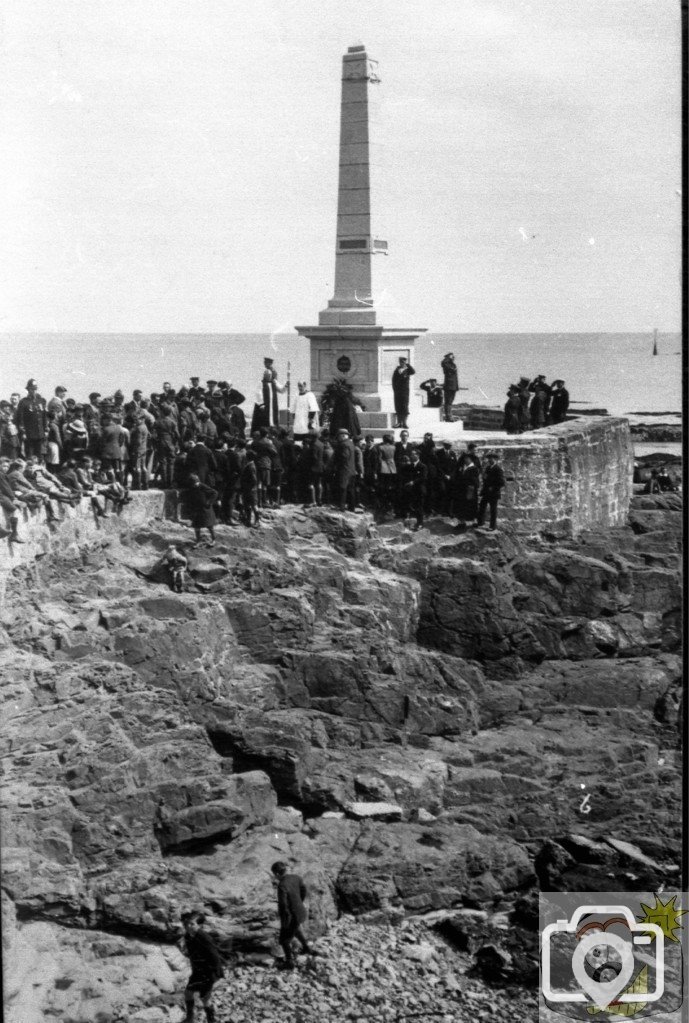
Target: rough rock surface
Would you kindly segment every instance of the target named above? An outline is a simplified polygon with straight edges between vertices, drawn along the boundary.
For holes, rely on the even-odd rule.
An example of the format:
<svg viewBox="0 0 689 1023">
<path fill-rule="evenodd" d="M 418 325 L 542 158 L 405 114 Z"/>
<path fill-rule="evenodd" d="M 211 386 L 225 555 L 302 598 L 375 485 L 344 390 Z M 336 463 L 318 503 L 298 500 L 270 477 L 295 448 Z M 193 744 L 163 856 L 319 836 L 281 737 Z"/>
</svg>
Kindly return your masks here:
<svg viewBox="0 0 689 1023">
<path fill-rule="evenodd" d="M 682 827 L 678 807 L 681 698 L 679 547 L 681 517 L 672 503 L 635 499 L 629 526 L 564 542 L 506 532 L 458 534 L 442 521 L 414 535 L 398 523 L 376 527 L 370 517 L 291 509 L 273 513 L 259 530 L 221 528 L 214 550 L 192 551 L 186 591 L 175 595 L 151 569 L 168 542 L 188 542 L 190 532 L 177 522 L 124 520 L 17 568 L 6 580 L 0 637 L 5 807 L 2 814 L 6 1021 L 179 1020 L 186 965 L 175 945 L 181 909 L 202 908 L 222 948 L 245 961 L 226 988 L 240 1020 L 287 1019 L 282 1003 L 301 985 L 310 1019 L 385 1018 L 376 980 L 385 975 L 384 998 L 423 1012 L 434 989 L 449 1019 L 529 1019 L 528 995 L 485 990 L 474 952 L 495 945 L 502 986 L 510 985 L 508 959 L 532 954 L 508 947 L 505 927 L 490 926 L 453 951 L 461 924 L 430 930 L 433 914 L 508 912 L 540 885 L 592 891 L 676 885 Z M 276 913 L 269 865 L 278 858 L 295 865 L 310 887 L 310 930 L 338 960 L 311 961 L 296 977 L 270 974 L 270 986 L 251 961 L 267 962 L 275 949 Z M 365 985 L 358 1017 L 338 1014 L 340 1001 Z M 390 929 L 407 915 L 432 914 L 407 930 Z M 32 960 L 42 965 L 36 981 L 25 965 Z M 479 971 L 465 991 L 461 973 Z"/>
</svg>

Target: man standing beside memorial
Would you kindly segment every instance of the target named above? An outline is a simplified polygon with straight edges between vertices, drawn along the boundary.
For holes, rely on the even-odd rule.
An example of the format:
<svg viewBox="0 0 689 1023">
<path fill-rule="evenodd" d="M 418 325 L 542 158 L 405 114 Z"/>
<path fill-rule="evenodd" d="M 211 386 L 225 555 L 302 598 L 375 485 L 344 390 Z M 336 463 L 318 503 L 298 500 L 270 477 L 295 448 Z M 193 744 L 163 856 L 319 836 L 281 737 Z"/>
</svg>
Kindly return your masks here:
<svg viewBox="0 0 689 1023">
<path fill-rule="evenodd" d="M 410 377 L 415 374 L 415 370 L 408 362 L 407 357 L 399 357 L 399 365 L 394 371 L 392 377 L 392 384 L 395 414 L 397 421 L 397 428 L 406 429 L 409 412 L 410 386 Z"/>
<path fill-rule="evenodd" d="M 441 366 L 444 376 L 443 382 L 444 416 L 444 422 L 452 422 L 452 407 L 457 392 L 459 388 L 458 379 L 458 373 L 453 353 L 447 353 L 443 358 L 441 362 Z"/>
</svg>

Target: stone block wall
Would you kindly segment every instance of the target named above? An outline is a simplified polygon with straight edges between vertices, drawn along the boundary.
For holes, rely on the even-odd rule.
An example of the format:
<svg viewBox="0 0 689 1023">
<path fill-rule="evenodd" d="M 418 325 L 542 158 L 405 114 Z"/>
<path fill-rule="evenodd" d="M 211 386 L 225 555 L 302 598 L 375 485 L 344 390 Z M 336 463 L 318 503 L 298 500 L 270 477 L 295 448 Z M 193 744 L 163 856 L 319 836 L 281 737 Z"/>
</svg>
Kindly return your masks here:
<svg viewBox="0 0 689 1023">
<path fill-rule="evenodd" d="M 605 528 L 625 524 L 632 492 L 633 450 L 628 420 L 607 417 L 588 417 L 513 437 L 496 439 L 489 447 L 500 453 L 503 468 L 508 481 L 500 506 L 499 517 L 522 529 L 533 531 L 547 530 L 571 535 L 586 529 Z"/>
</svg>

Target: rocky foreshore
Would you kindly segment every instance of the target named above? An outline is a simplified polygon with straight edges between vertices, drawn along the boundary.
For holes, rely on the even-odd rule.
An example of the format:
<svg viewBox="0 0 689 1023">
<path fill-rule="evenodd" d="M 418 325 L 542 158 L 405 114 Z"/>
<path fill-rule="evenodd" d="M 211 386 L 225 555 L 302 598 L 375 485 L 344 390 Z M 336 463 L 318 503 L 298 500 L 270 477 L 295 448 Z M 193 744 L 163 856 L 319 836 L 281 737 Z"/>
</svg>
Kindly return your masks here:
<svg viewBox="0 0 689 1023">
<path fill-rule="evenodd" d="M 69 523 L 7 575 L 2 614 L 4 802 L 2 825 L 5 1020 L 16 1023 L 54 1018 L 64 1023 L 177 1022 L 188 968 L 175 943 L 182 909 L 202 908 L 230 963 L 217 997 L 220 1021 L 535 1019 L 537 889 L 645 890 L 677 885 L 681 836 L 679 738 L 681 683 L 680 499 L 635 497 L 627 526 L 565 540 L 514 532 L 458 533 L 443 519 L 414 534 L 397 522 L 377 526 L 370 516 L 290 509 L 269 513 L 260 530 L 221 527 L 215 549 L 192 551 L 186 592 L 175 595 L 152 569 L 167 544 L 189 542 L 190 530 L 176 522 L 133 515 L 82 532 Z M 321 953 L 290 975 L 274 970 L 276 915 L 269 866 L 277 858 L 292 863 L 310 886 L 310 930 Z"/>
</svg>

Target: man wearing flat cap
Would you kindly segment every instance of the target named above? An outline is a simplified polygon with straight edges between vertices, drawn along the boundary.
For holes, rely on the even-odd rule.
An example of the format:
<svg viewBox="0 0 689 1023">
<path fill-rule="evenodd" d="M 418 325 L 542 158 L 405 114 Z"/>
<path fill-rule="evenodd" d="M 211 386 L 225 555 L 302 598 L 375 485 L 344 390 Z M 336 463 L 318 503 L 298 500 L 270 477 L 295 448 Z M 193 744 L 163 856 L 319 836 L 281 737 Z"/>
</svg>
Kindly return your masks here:
<svg viewBox="0 0 689 1023">
<path fill-rule="evenodd" d="M 34 456 L 42 461 L 46 452 L 48 426 L 46 402 L 38 392 L 38 386 L 35 379 L 31 378 L 26 385 L 27 395 L 21 399 L 17 407 L 16 422 L 20 437 L 23 443 L 23 449 L 26 457 Z"/>
<path fill-rule="evenodd" d="M 452 422 L 452 406 L 457 392 L 459 388 L 457 367 L 455 362 L 454 353 L 450 352 L 445 355 L 440 363 L 444 375 L 443 386 L 444 421 L 448 422 Z"/>
</svg>

